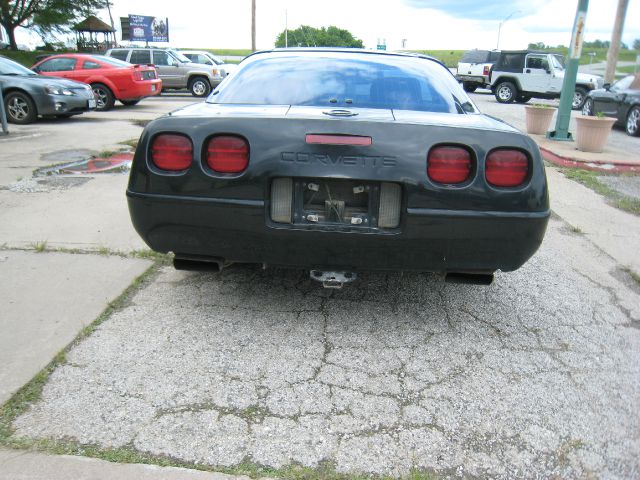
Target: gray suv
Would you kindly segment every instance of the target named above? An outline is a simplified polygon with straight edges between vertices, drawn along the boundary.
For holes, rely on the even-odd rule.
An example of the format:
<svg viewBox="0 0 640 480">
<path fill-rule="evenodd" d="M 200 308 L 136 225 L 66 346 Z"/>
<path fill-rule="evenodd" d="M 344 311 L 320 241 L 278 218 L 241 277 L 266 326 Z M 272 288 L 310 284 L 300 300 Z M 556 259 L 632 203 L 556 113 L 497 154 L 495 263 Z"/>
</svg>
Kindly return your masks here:
<svg viewBox="0 0 640 480">
<path fill-rule="evenodd" d="M 162 82 L 162 90 L 175 89 L 189 89 L 193 96 L 204 97 L 221 82 L 223 78 L 219 69 L 217 68 L 191 62 L 188 58 L 176 51 L 158 48 L 115 48 L 107 51 L 106 55 L 134 64 L 145 64 L 154 65 Z"/>
</svg>

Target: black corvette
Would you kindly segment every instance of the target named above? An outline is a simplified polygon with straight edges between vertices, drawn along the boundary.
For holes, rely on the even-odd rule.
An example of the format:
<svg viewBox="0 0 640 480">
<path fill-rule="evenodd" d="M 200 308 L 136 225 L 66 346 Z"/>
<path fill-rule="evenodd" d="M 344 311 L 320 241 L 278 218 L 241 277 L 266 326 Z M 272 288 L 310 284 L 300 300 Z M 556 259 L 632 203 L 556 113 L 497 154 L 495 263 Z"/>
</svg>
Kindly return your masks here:
<svg viewBox="0 0 640 480">
<path fill-rule="evenodd" d="M 608 117 L 616 118 L 618 125 L 624 126 L 627 133 L 632 136 L 640 136 L 640 72 L 633 75 L 629 75 L 624 77 L 613 84 L 602 89 L 594 90 L 589 93 L 582 110 L 583 115 L 595 115 L 601 113 Z"/>
<path fill-rule="evenodd" d="M 312 277 L 329 286 L 340 286 L 364 270 L 423 271 L 444 273 L 450 280 L 489 283 L 495 270 L 512 271 L 524 264 L 541 245 L 550 212 L 544 167 L 535 141 L 508 125 L 479 113 L 448 69 L 435 59 L 413 55 L 337 49 L 287 49 L 256 53 L 244 60 L 235 74 L 217 88 L 204 103 L 191 105 L 151 122 L 143 132 L 135 154 L 127 194 L 133 225 L 152 250 L 175 253 L 174 266 L 186 269 L 215 268 L 236 262 L 310 269 Z"/>
</svg>

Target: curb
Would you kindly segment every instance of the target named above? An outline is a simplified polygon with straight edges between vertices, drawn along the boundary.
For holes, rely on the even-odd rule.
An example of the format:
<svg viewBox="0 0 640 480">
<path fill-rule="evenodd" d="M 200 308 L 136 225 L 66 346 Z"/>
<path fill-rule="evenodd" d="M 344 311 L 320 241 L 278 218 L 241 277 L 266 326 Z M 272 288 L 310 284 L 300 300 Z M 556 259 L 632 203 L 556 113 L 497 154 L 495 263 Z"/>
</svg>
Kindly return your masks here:
<svg viewBox="0 0 640 480">
<path fill-rule="evenodd" d="M 583 161 L 572 158 L 559 155 L 544 147 L 539 146 L 543 158 L 549 162 L 562 167 L 575 168 L 596 171 L 622 173 L 640 173 L 640 161 L 616 160 L 609 161 L 603 160 L 599 160 Z"/>
</svg>

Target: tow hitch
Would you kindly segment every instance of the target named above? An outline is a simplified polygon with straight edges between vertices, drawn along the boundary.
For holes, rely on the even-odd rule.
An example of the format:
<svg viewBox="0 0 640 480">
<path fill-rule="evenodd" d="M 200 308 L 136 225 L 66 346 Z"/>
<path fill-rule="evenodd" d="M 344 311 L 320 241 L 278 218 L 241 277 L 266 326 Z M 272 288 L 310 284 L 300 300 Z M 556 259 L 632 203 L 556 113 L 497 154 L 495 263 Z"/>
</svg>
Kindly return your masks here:
<svg viewBox="0 0 640 480">
<path fill-rule="evenodd" d="M 357 273 L 353 272 L 335 271 L 330 271 L 310 270 L 310 277 L 314 280 L 321 282 L 324 288 L 341 289 L 344 284 L 352 282 L 357 279 Z"/>
</svg>

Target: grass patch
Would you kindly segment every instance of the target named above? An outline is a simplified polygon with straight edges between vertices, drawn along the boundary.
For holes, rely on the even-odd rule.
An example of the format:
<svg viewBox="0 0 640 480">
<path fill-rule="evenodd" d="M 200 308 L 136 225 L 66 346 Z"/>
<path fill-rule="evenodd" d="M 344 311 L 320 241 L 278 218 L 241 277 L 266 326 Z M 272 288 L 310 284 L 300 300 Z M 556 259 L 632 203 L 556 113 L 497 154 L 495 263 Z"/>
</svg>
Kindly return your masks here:
<svg viewBox="0 0 640 480">
<path fill-rule="evenodd" d="M 636 72 L 637 69 L 640 73 L 640 68 L 639 68 L 635 65 L 631 65 L 629 66 L 617 67 L 617 71 L 624 73 L 632 74 Z"/>
<path fill-rule="evenodd" d="M 263 466 L 249 461 L 245 461 L 232 467 L 218 467 L 183 461 L 174 458 L 141 452 L 129 446 L 114 448 L 102 448 L 96 445 L 87 445 L 72 441 L 60 441 L 48 439 L 30 441 L 23 439 L 16 439 L 3 444 L 12 448 L 37 450 L 50 454 L 61 455 L 83 456 L 108 461 L 114 463 L 141 464 L 156 465 L 162 467 L 175 467 L 201 471 L 222 473 L 230 475 L 242 475 L 252 478 L 270 477 L 291 480 L 390 480 L 396 477 L 361 474 L 346 474 L 337 472 L 332 462 L 322 462 L 316 469 L 294 464 L 279 469 Z M 429 472 L 413 468 L 409 474 L 400 478 L 404 480 L 437 480 L 437 476 Z"/>
<path fill-rule="evenodd" d="M 466 50 L 411 50 L 412 52 L 424 54 L 432 56 L 436 58 L 445 64 L 449 68 L 457 68 L 458 63 Z"/>
<path fill-rule="evenodd" d="M 36 57 L 43 55 L 49 55 L 64 52 L 55 52 L 33 51 L 22 51 L 2 50 L 1 55 L 2 55 L 21 64 L 26 67 L 29 68 L 37 62 Z M 78 53 L 76 52 L 70 52 L 73 53 Z"/>
<path fill-rule="evenodd" d="M 250 49 L 208 49 L 198 49 L 201 50 L 208 51 L 218 56 L 240 56 L 245 57 L 254 52 Z"/>
<path fill-rule="evenodd" d="M 102 151 L 97 154 L 97 158 L 108 158 L 113 156 L 120 152 L 119 151 L 105 150 L 106 151 Z"/>
<path fill-rule="evenodd" d="M 141 249 L 139 250 L 133 250 L 126 255 L 131 258 L 146 259 L 152 260 L 160 262 L 165 265 L 170 264 L 174 255 L 159 253 L 149 249 Z"/>
<path fill-rule="evenodd" d="M 629 268 L 624 268 L 623 270 L 629 275 L 638 286 L 640 286 L 640 274 L 636 273 L 636 272 Z"/>
<path fill-rule="evenodd" d="M 580 449 L 584 447 L 584 442 L 579 439 L 572 439 L 562 443 L 558 449 L 557 453 L 558 455 L 558 460 L 561 465 L 565 465 L 568 464 L 568 457 L 571 452 Z"/>
<path fill-rule="evenodd" d="M 47 242 L 45 239 L 44 241 L 40 241 L 31 243 L 30 246 L 36 253 L 41 253 L 47 250 Z"/>
<path fill-rule="evenodd" d="M 593 190 L 607 199 L 607 203 L 619 209 L 636 215 L 640 215 L 640 200 L 638 199 L 626 196 L 620 193 L 601 182 L 597 177 L 606 175 L 605 173 L 579 169 L 559 168 L 566 177 L 582 184 Z"/>
</svg>

